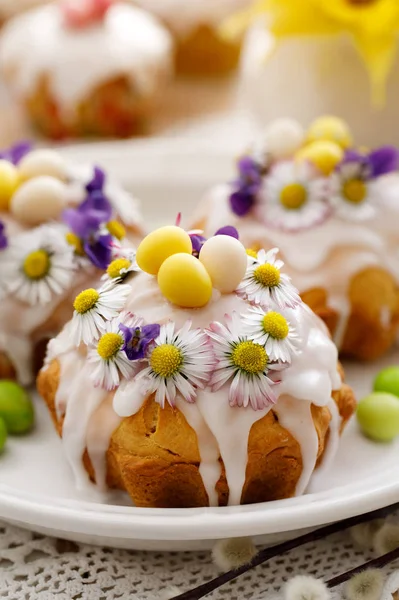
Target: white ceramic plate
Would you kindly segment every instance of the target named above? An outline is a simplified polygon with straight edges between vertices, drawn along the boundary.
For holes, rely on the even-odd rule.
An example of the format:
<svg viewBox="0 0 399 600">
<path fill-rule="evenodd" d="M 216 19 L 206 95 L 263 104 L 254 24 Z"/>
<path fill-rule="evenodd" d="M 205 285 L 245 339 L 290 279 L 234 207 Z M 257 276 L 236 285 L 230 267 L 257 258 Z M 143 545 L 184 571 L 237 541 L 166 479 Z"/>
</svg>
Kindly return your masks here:
<svg viewBox="0 0 399 600">
<path fill-rule="evenodd" d="M 75 489 L 71 474 L 62 453 L 61 443 L 55 433 L 46 410 L 41 401 L 37 398 L 37 428 L 33 434 L 23 438 L 10 439 L 5 455 L 1 457 L 0 517 L 27 528 L 75 540 L 136 549 L 189 550 L 211 546 L 215 539 L 237 536 L 259 536 L 259 542 L 273 542 L 294 535 L 297 530 L 313 527 L 381 507 L 397 501 L 399 494 L 399 467 L 397 459 L 399 444 L 377 445 L 361 437 L 354 420 L 345 432 L 335 464 L 327 476 L 318 480 L 311 492 L 302 497 L 264 504 L 223 508 L 173 510 L 161 509 L 145 509 L 130 507 L 124 495 L 101 502 L 94 492 L 91 497 L 79 495 Z M 231 175 L 231 153 L 227 148 L 215 150 L 211 144 L 173 141 L 139 144 L 126 143 L 68 149 L 64 153 L 83 161 L 89 155 L 115 173 L 144 200 L 144 213 L 153 223 L 172 222 L 179 209 L 188 215 L 202 192 L 211 184 Z M 369 392 L 374 375 L 382 366 L 399 363 L 399 350 L 375 365 L 346 365 L 347 378 L 360 397 Z"/>
</svg>

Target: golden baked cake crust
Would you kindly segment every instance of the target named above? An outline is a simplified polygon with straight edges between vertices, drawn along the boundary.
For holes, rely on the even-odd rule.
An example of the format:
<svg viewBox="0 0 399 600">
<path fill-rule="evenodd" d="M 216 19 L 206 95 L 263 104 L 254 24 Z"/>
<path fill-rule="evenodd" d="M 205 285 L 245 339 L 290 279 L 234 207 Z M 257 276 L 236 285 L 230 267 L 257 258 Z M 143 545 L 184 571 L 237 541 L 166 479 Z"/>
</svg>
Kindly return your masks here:
<svg viewBox="0 0 399 600">
<path fill-rule="evenodd" d="M 179 410 L 174 410 L 167 404 L 163 410 L 152 398 L 148 398 L 138 413 L 123 420 L 112 435 L 107 453 L 107 485 L 127 491 L 135 504 L 142 507 L 199 507 L 208 505 L 208 497 L 199 471 L 200 457 L 195 433 Z M 275 500 L 293 496 L 302 470 L 301 452 L 298 443 L 288 431 L 281 426 L 275 413 L 271 411 L 251 427 L 248 445 L 248 461 L 245 482 L 240 503 L 245 504 Z M 55 398 L 59 382 L 60 371 L 58 361 L 54 360 L 46 369 L 40 372 L 37 382 L 39 392 L 47 404 L 58 435 L 62 436 L 62 420 L 57 419 L 55 408 Z M 354 411 L 356 403 L 352 389 L 343 382 L 341 389 L 333 394 L 342 419 L 342 430 Z M 323 455 L 330 419 L 330 413 L 328 407 L 317 407 L 312 405 L 312 414 L 319 441 L 318 460 Z M 226 505 L 228 500 L 228 488 L 223 467 L 217 488 L 220 506 Z M 93 480 L 93 470 L 86 450 L 82 458 L 86 470 Z"/>
</svg>

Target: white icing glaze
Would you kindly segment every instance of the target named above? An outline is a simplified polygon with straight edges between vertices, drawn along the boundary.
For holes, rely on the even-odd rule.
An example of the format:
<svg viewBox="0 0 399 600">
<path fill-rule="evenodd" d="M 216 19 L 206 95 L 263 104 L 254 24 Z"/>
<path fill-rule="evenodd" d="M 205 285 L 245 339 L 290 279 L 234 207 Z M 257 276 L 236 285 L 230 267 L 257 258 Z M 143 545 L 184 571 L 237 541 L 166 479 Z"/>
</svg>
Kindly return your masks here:
<svg viewBox="0 0 399 600">
<path fill-rule="evenodd" d="M 301 350 L 294 355 L 291 366 L 280 373 L 281 382 L 275 389 L 280 398 L 274 408 L 282 422 L 298 441 L 302 450 L 303 470 L 296 493 L 304 493 L 316 464 L 318 448 L 317 436 L 310 411 L 311 404 L 330 407 L 332 390 L 341 388 L 341 381 L 337 369 L 337 349 L 327 335 L 325 326 L 304 304 L 294 309 L 287 309 L 289 320 L 295 325 L 301 340 Z M 217 392 L 213 392 L 208 388 L 198 391 L 196 402 L 190 405 L 178 397 L 178 407 L 196 433 L 201 460 L 200 471 L 211 505 L 217 505 L 215 487 L 220 475 L 219 455 L 223 460 L 229 489 L 229 505 L 239 504 L 246 474 L 248 439 L 252 425 L 266 414 L 270 408 L 259 411 L 229 406 L 227 384 Z M 182 309 L 167 302 L 161 294 L 155 278 L 144 273 L 139 273 L 131 280 L 132 290 L 124 309 L 142 317 L 147 322 L 165 323 L 171 318 L 179 329 L 189 318 L 195 327 L 207 328 L 213 320 L 222 320 L 225 314 L 245 312 L 248 303 L 234 294 L 223 295 L 215 294 L 207 306 L 200 309 Z M 67 430 L 63 434 L 69 461 L 80 461 L 72 468 L 82 484 L 81 454 L 84 436 L 82 422 L 93 432 L 97 429 L 100 439 L 96 441 L 90 436 L 90 443 L 95 449 L 95 468 L 103 480 L 105 469 L 105 455 L 113 427 L 92 426 L 93 413 L 108 394 L 96 391 L 88 376 L 88 363 L 81 356 L 75 363 L 72 382 L 68 391 L 69 400 L 66 409 Z M 140 408 L 143 401 L 137 393 L 137 383 L 132 380 L 123 383 L 115 393 L 113 406 L 120 416 L 135 414 Z M 79 355 L 76 349 L 57 355 L 57 345 L 60 349 L 64 345 L 54 342 L 51 347 L 51 357 L 59 358 L 63 370 L 69 368 L 69 360 L 72 355 L 72 365 Z M 64 379 L 71 382 L 71 374 L 61 374 L 61 387 Z M 327 454 L 332 457 L 335 447 Z M 99 448 L 104 452 L 101 461 Z M 66 336 L 65 331 L 58 337 Z M 332 435 L 333 444 L 336 438 Z"/>
<path fill-rule="evenodd" d="M 294 437 L 299 444 L 301 449 L 302 463 L 302 471 L 295 490 L 296 495 L 300 495 L 304 493 L 308 485 L 316 464 L 318 448 L 318 437 L 313 422 L 311 411 L 311 403 L 307 401 L 296 404 L 296 399 L 288 396 L 284 396 L 279 398 L 278 402 L 274 409 L 279 419 L 280 424 Z"/>
<path fill-rule="evenodd" d="M 321 463 L 317 468 L 312 477 L 311 484 L 307 491 L 310 491 L 317 486 L 317 482 L 329 468 L 337 452 L 340 438 L 340 430 L 342 419 L 339 413 L 337 405 L 333 399 L 331 398 L 328 404 L 328 408 L 330 412 L 331 418 L 329 429 L 329 439 L 322 457 Z"/>
<path fill-rule="evenodd" d="M 10 73 L 10 80 L 17 94 L 25 98 L 35 90 L 41 76 L 48 76 L 51 91 L 62 110 L 66 112 L 75 110 L 79 102 L 86 98 L 97 87 L 120 76 L 128 77 L 142 96 L 152 95 L 158 84 L 159 73 L 169 72 L 171 57 L 171 39 L 169 33 L 150 15 L 138 8 L 121 3 L 117 3 L 109 9 L 103 21 L 82 29 L 67 28 L 60 7 L 55 3 L 29 12 L 6 25 L 0 47 L 0 64 L 5 73 Z"/>
<path fill-rule="evenodd" d="M 199 472 L 201 476 L 207 493 L 210 506 L 218 506 L 218 496 L 215 487 L 221 475 L 221 466 L 219 461 L 220 451 L 216 438 L 212 433 L 196 404 L 191 404 L 186 402 L 182 399 L 178 397 L 176 405 L 185 417 L 188 423 L 196 433 L 199 452 L 201 459 L 199 467 Z"/>
<path fill-rule="evenodd" d="M 106 492 L 107 488 L 106 483 L 106 462 L 104 459 L 109 446 L 109 441 L 114 430 L 119 426 L 121 419 L 115 412 L 112 407 L 112 397 L 107 396 L 99 405 L 96 411 L 92 412 L 92 417 L 89 421 L 87 427 L 86 444 L 89 457 L 94 471 L 96 483 L 102 492 Z"/>
<path fill-rule="evenodd" d="M 65 454 L 73 473 L 78 490 L 84 490 L 90 487 L 88 475 L 83 465 L 82 459 L 84 451 L 87 445 L 87 432 L 90 419 L 106 397 L 106 393 L 103 389 L 88 385 L 89 371 L 84 359 L 75 362 L 75 367 L 70 362 L 66 363 L 66 354 L 61 363 L 61 377 L 65 376 L 69 383 L 68 390 L 61 386 L 57 391 L 56 400 L 56 406 L 65 406 L 65 416 L 62 431 L 62 438 Z M 78 363 L 78 375 L 73 371 Z M 81 393 L 84 389 L 84 402 L 82 403 Z M 78 411 L 80 419 L 75 419 Z M 62 394 L 68 393 L 67 398 Z M 102 473 L 106 469 L 102 467 Z"/>
<path fill-rule="evenodd" d="M 225 19 L 238 10 L 242 10 L 250 5 L 251 0 L 133 0 L 143 8 L 151 12 L 166 22 L 174 32 L 180 35 L 184 35 L 188 33 L 197 26 L 205 24 L 217 27 Z"/>
<path fill-rule="evenodd" d="M 91 286 L 97 287 L 100 275 L 99 271 L 89 264 L 86 268 L 78 268 L 74 276 L 73 285 L 62 294 L 54 295 L 51 301 L 44 305 L 31 306 L 18 300 L 12 296 L 7 296 L 1 300 L 0 321 L 0 351 L 4 350 L 16 369 L 18 379 L 22 384 L 27 385 L 33 381 L 32 366 L 32 343 L 52 334 L 45 324 L 61 305 L 64 323 L 72 316 L 72 299 L 82 290 Z M 127 226 L 134 227 L 137 232 L 129 233 L 129 242 L 134 243 L 138 242 L 141 229 L 141 220 L 138 201 L 134 198 L 113 180 L 107 177 L 105 192 L 115 212 L 115 217 L 120 218 Z M 84 186 L 93 178 L 93 165 L 76 165 L 70 164 L 68 172 L 69 179 L 67 187 L 70 192 L 68 196 L 68 205 L 74 206 L 83 200 L 85 196 Z M 0 220 L 5 224 L 8 237 L 10 237 L 29 229 L 16 220 L 10 213 L 0 212 Z M 60 344 L 66 351 L 72 346 L 65 336 L 60 339 L 56 338 L 50 344 L 56 348 L 54 353 L 58 355 L 61 351 Z M 59 223 L 54 223 L 53 227 L 59 229 L 59 236 L 64 236 L 67 231 L 67 227 Z M 67 304 L 69 298 L 71 303 Z"/>
<path fill-rule="evenodd" d="M 286 233 L 271 228 L 264 224 L 256 211 L 242 218 L 237 217 L 231 210 L 229 204 L 230 186 L 221 184 L 212 189 L 200 204 L 194 217 L 194 224 L 205 223 L 205 235 L 212 235 L 219 228 L 226 225 L 233 225 L 239 230 L 242 243 L 247 247 L 258 245 L 265 248 L 278 247 L 285 262 L 284 271 L 292 277 L 294 283 L 301 293 L 315 287 L 327 290 L 330 305 L 338 311 L 340 316 L 335 341 L 339 345 L 342 341 L 349 315 L 348 286 L 352 276 L 371 266 L 379 266 L 391 272 L 394 277 L 399 280 L 399 263 L 397 250 L 399 242 L 399 232 L 394 226 L 399 216 L 399 177 L 390 175 L 385 187 L 390 193 L 382 193 L 383 208 L 373 222 L 357 223 L 340 220 L 333 216 L 319 226 L 296 233 Z"/>
</svg>

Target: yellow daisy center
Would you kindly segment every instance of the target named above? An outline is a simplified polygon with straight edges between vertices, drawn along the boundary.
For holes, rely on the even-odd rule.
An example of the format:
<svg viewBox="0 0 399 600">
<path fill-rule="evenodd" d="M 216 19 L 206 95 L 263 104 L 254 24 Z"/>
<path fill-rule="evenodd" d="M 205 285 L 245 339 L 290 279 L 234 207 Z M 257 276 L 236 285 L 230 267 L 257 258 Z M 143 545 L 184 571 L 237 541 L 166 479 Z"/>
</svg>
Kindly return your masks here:
<svg viewBox="0 0 399 600">
<path fill-rule="evenodd" d="M 92 288 L 90 288 L 81 292 L 75 299 L 73 306 L 76 311 L 80 314 L 84 314 L 90 310 L 95 306 L 100 297 L 100 295 L 98 291 Z"/>
<path fill-rule="evenodd" d="M 280 340 L 284 339 L 288 336 L 289 328 L 287 320 L 279 313 L 272 311 L 264 315 L 262 322 L 263 328 L 265 333 L 269 334 L 272 338 Z"/>
<path fill-rule="evenodd" d="M 257 257 L 257 252 L 254 250 L 250 248 L 246 249 L 246 251 L 247 255 L 251 257 L 256 259 Z"/>
<path fill-rule="evenodd" d="M 125 258 L 120 258 L 112 261 L 109 265 L 107 269 L 107 274 L 112 278 L 116 278 L 120 276 L 121 274 L 121 270 L 123 269 L 127 269 L 130 267 L 131 263 L 132 262 Z"/>
<path fill-rule="evenodd" d="M 171 377 L 173 375 L 178 372 L 183 362 L 183 356 L 180 350 L 175 346 L 171 344 L 164 344 L 156 347 L 153 351 L 150 358 L 150 365 L 153 371 L 158 375 L 165 378 Z"/>
<path fill-rule="evenodd" d="M 126 235 L 126 230 L 124 226 L 119 222 L 115 220 L 112 220 L 107 223 L 107 229 L 112 236 L 119 240 L 122 240 Z"/>
<path fill-rule="evenodd" d="M 249 373 L 256 373 L 265 371 L 268 361 L 268 356 L 265 350 L 262 346 L 251 341 L 244 341 L 237 344 L 232 354 L 232 360 L 234 365 L 240 369 Z"/>
<path fill-rule="evenodd" d="M 118 353 L 124 342 L 123 337 L 119 334 L 110 332 L 103 335 L 100 339 L 97 346 L 97 351 L 100 356 L 103 360 L 108 360 L 114 357 Z"/>
<path fill-rule="evenodd" d="M 280 284 L 280 273 L 278 268 L 273 265 L 267 263 L 258 266 L 255 270 L 253 275 L 256 281 L 265 287 L 274 287 Z"/>
<path fill-rule="evenodd" d="M 50 267 L 50 257 L 47 251 L 41 249 L 32 252 L 27 255 L 24 260 L 23 265 L 23 271 L 26 276 L 30 279 L 35 280 L 39 280 L 43 278 L 48 274 Z"/>
<path fill-rule="evenodd" d="M 360 204 L 365 198 L 367 189 L 365 182 L 359 179 L 350 179 L 343 184 L 342 191 L 344 197 L 348 201 L 354 204 Z"/>
<path fill-rule="evenodd" d="M 280 194 L 280 202 L 286 209 L 291 210 L 296 210 L 302 207 L 306 203 L 307 197 L 307 192 L 304 186 L 298 183 L 287 184 L 281 191 Z"/>
<path fill-rule="evenodd" d="M 82 241 L 78 236 L 71 232 L 68 232 L 65 237 L 68 244 L 74 247 L 75 253 L 81 256 L 85 254 Z"/>
</svg>

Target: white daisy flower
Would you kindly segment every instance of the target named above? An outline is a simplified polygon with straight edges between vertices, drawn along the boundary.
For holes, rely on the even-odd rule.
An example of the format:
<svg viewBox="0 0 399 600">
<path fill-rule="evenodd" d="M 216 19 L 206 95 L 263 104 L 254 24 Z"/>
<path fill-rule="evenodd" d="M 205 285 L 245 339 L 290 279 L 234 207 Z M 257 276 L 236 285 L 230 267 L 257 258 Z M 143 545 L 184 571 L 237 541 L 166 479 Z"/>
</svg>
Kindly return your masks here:
<svg viewBox="0 0 399 600">
<path fill-rule="evenodd" d="M 102 275 L 101 279 L 109 282 L 120 283 L 131 273 L 140 271 L 136 261 L 136 252 L 132 249 L 121 249 L 120 247 L 107 268 L 106 273 Z"/>
<path fill-rule="evenodd" d="M 284 313 L 271 310 L 266 311 L 260 307 L 250 307 L 248 313 L 241 315 L 243 326 L 243 331 L 250 339 L 264 347 L 268 356 L 271 361 L 280 361 L 286 363 L 290 363 L 292 357 L 299 349 L 300 340 L 288 317 Z"/>
<path fill-rule="evenodd" d="M 104 332 L 99 339 L 95 346 L 89 349 L 88 354 L 88 362 L 93 365 L 93 370 L 91 374 L 91 378 L 95 386 L 100 386 L 107 390 L 112 390 L 118 386 L 122 377 L 129 381 L 137 372 L 139 368 L 138 362 L 129 360 L 123 348 L 125 343 L 125 339 L 123 334 L 120 330 L 120 324 L 122 323 L 128 327 L 140 327 L 142 324 L 142 320 L 129 314 L 124 313 L 105 323 Z"/>
<path fill-rule="evenodd" d="M 259 206 L 259 212 L 266 224 L 272 227 L 287 231 L 296 231 L 309 228 L 324 221 L 330 213 L 331 209 L 326 199 L 326 180 L 319 177 L 315 178 L 314 170 L 307 162 L 283 161 L 275 165 L 264 180 L 263 191 L 260 195 Z"/>
<path fill-rule="evenodd" d="M 71 337 L 74 344 L 78 346 L 82 342 L 88 345 L 99 338 L 106 328 L 106 323 L 118 315 L 122 309 L 131 291 L 131 286 L 123 284 L 118 286 L 108 284 L 98 290 L 91 288 L 84 290 L 75 298 L 71 329 Z"/>
<path fill-rule="evenodd" d="M 226 326 L 218 322 L 213 322 L 208 334 L 212 341 L 213 350 L 217 360 L 217 364 L 210 381 L 211 388 L 215 392 L 232 379 L 229 392 L 229 402 L 231 406 L 240 406 L 246 407 L 251 405 L 254 410 L 260 410 L 276 403 L 277 397 L 273 389 L 277 382 L 273 381 L 268 375 L 270 370 L 282 370 L 287 365 L 271 364 L 264 346 L 253 341 L 244 333 L 242 323 L 237 313 L 233 313 Z"/>
<path fill-rule="evenodd" d="M 40 304 L 44 305 L 51 301 L 54 295 L 61 295 L 71 284 L 76 266 L 74 260 L 73 251 L 65 239 L 64 228 L 55 224 L 41 226 L 29 231 L 21 233 L 10 239 L 10 244 L 2 256 L 4 278 L 7 291 L 22 301 L 32 305 Z"/>
<path fill-rule="evenodd" d="M 155 392 L 155 401 L 164 407 L 166 400 L 173 408 L 177 392 L 188 402 L 194 402 L 197 387 L 203 389 L 208 383 L 215 361 L 207 335 L 199 329 L 191 330 L 191 321 L 187 321 L 179 331 L 175 331 L 175 324 L 171 322 L 161 326 L 161 330 L 148 357 L 149 366 L 143 369 L 136 378 L 141 392 L 145 397 Z"/>
<path fill-rule="evenodd" d="M 341 165 L 339 170 L 333 173 L 330 177 L 329 183 L 330 189 L 329 193 L 330 197 L 330 202 L 336 213 L 340 218 L 351 221 L 359 221 L 372 220 L 376 213 L 375 204 L 379 202 L 380 192 L 380 183 L 378 179 L 371 180 L 367 178 L 367 174 L 361 162 L 352 161 Z"/>
<path fill-rule="evenodd" d="M 280 271 L 284 264 L 282 260 L 275 259 L 279 249 L 275 248 L 267 252 L 263 249 L 258 252 L 256 261 L 248 261 L 248 265 L 245 277 L 242 281 L 237 290 L 237 294 L 256 304 L 268 309 L 272 304 L 276 304 L 279 308 L 289 307 L 293 308 L 302 302 L 296 289 L 291 283 L 291 279 L 286 274 L 282 274 Z"/>
</svg>

